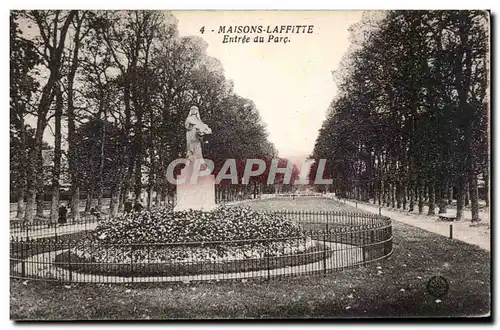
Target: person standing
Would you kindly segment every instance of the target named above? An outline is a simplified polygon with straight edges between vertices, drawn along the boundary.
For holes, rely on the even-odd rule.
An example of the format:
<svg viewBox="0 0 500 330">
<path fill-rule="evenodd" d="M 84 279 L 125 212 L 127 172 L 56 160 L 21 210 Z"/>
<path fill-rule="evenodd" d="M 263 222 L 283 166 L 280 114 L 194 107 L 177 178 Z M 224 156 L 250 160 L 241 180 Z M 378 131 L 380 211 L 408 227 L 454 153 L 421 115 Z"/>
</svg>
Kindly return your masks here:
<svg viewBox="0 0 500 330">
<path fill-rule="evenodd" d="M 61 224 L 65 224 L 67 221 L 67 211 L 68 213 L 66 206 L 63 204 L 62 204 L 59 209 L 59 214 L 58 223 Z"/>
<path fill-rule="evenodd" d="M 95 217 L 99 222 L 100 219 L 100 212 L 94 207 L 92 207 L 90 211 L 91 215 Z"/>
<path fill-rule="evenodd" d="M 143 209 L 144 208 L 142 204 L 138 201 L 137 200 L 134 206 L 134 212 L 141 212 Z"/>
<path fill-rule="evenodd" d="M 131 212 L 132 210 L 132 204 L 130 200 L 127 200 L 124 205 L 124 213 L 127 214 Z"/>
</svg>

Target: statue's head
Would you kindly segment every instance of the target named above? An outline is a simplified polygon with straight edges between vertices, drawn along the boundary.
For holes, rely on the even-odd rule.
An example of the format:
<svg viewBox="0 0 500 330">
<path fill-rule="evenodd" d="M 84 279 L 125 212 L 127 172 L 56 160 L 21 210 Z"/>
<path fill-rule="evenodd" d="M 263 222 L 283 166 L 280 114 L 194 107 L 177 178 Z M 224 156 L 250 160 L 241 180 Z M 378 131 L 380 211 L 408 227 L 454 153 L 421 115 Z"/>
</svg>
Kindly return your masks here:
<svg viewBox="0 0 500 330">
<path fill-rule="evenodd" d="M 198 106 L 194 105 L 190 107 L 189 116 L 194 115 L 198 115 L 199 117 L 199 110 Z"/>
<path fill-rule="evenodd" d="M 194 105 L 193 104 L 190 108 L 190 110 L 188 116 L 186 117 L 185 124 L 186 129 L 190 129 L 190 120 L 192 120 L 193 115 L 197 120 L 201 122 L 201 120 L 198 106 Z"/>
</svg>

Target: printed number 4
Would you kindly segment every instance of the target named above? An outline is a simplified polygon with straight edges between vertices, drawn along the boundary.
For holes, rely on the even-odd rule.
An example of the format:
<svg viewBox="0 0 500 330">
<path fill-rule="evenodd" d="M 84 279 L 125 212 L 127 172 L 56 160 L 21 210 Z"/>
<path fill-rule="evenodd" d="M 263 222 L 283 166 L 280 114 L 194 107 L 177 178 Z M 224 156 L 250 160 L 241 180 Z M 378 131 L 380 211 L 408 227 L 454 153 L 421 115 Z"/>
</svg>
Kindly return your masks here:
<svg viewBox="0 0 500 330">
<path fill-rule="evenodd" d="M 205 29 L 204 30 L 204 25 L 200 30 L 201 34 L 203 34 Z"/>
</svg>

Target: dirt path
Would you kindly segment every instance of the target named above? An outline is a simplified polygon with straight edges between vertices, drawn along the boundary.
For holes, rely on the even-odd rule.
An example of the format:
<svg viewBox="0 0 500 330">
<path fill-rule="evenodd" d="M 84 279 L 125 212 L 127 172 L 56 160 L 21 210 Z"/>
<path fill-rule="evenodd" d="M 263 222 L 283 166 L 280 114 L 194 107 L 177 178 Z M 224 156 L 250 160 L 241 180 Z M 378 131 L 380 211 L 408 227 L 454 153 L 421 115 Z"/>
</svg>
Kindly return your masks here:
<svg viewBox="0 0 500 330">
<path fill-rule="evenodd" d="M 452 226 L 452 233 L 453 239 L 456 239 L 466 243 L 475 245 L 485 250 L 490 251 L 491 247 L 490 240 L 491 234 L 489 226 L 470 227 L 470 221 L 450 222 L 438 220 L 438 216 L 429 216 L 391 210 L 385 207 L 382 207 L 382 215 L 387 216 L 394 220 L 413 226 L 444 236 L 449 237 L 450 235 L 450 226 Z M 379 206 L 360 202 L 346 201 L 346 205 L 359 208 L 358 209 L 378 214 L 379 212 Z"/>
</svg>

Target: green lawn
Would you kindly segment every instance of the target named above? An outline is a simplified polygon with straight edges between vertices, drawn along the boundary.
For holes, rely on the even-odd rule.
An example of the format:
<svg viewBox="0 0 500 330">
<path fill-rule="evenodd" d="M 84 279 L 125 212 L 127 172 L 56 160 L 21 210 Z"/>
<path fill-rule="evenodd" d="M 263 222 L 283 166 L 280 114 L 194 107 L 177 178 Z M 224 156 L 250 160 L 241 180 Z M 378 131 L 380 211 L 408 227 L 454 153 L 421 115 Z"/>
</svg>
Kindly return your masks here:
<svg viewBox="0 0 500 330">
<path fill-rule="evenodd" d="M 11 281 L 11 319 L 141 319 L 218 318 L 354 317 L 407 316 L 477 316 L 490 314 L 490 254 L 474 246 L 433 234 L 414 227 L 394 222 L 394 254 L 388 259 L 360 268 L 341 271 L 324 276 L 320 275 L 295 277 L 268 282 L 251 280 L 226 283 L 182 284 L 177 285 L 157 284 L 105 285 L 93 284 L 66 285 L 54 283 Z M 325 209 L 349 208 L 328 200 L 318 199 L 303 200 L 278 200 L 253 202 L 251 207 L 263 209 Z M 441 275 L 449 279 L 450 291 L 439 302 L 427 292 L 426 283 L 433 275 Z"/>
</svg>

